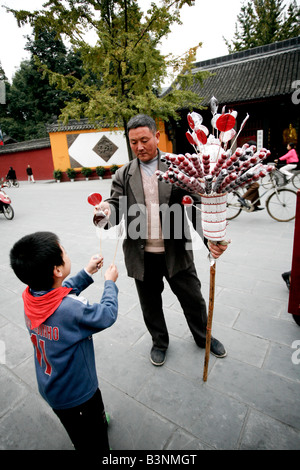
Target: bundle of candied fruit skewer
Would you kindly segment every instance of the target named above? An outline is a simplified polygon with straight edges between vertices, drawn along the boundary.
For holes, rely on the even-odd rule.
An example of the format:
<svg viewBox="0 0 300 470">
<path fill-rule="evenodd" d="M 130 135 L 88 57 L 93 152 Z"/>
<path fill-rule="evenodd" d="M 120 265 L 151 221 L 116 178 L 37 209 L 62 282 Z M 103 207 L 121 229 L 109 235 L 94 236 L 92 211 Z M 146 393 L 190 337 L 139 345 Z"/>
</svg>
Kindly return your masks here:
<svg viewBox="0 0 300 470">
<path fill-rule="evenodd" d="M 226 228 L 226 210 L 227 194 L 237 189 L 250 184 L 265 176 L 275 168 L 271 165 L 266 165 L 262 162 L 270 155 L 270 151 L 264 148 L 257 150 L 255 145 L 245 144 L 241 147 L 232 150 L 240 133 L 249 117 L 248 113 L 242 123 L 239 132 L 235 131 L 237 112 L 233 111 L 226 113 L 224 107 L 221 114 L 216 113 L 218 108 L 216 100 L 213 96 L 210 103 L 213 116 L 211 121 L 214 132 L 218 135 L 210 134 L 207 128 L 202 123 L 203 119 L 201 115 L 195 112 L 189 113 L 187 118 L 190 129 L 186 133 L 186 137 L 195 150 L 193 154 L 187 153 L 183 155 L 165 154 L 162 158 L 169 168 L 164 172 L 158 170 L 156 174 L 159 180 L 179 187 L 191 194 L 195 193 L 201 195 L 202 209 L 202 222 L 204 234 L 207 238 L 213 241 L 224 241 Z M 232 142 L 230 148 L 228 142 Z"/>
</svg>

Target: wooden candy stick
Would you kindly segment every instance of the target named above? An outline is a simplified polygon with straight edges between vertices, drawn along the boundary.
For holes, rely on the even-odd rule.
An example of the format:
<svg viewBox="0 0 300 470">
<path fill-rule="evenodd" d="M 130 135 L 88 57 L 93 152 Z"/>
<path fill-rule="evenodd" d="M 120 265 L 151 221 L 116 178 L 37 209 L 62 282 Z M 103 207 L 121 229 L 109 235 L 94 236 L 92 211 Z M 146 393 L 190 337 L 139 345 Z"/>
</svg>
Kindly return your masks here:
<svg viewBox="0 0 300 470">
<path fill-rule="evenodd" d="M 124 219 L 122 219 L 119 225 L 118 230 L 118 235 L 116 247 L 113 259 L 113 263 L 111 264 L 115 264 L 115 259 L 117 252 L 118 247 L 120 238 L 122 237 L 124 229 Z"/>
<path fill-rule="evenodd" d="M 210 353 L 211 337 L 212 326 L 214 306 L 215 288 L 216 261 L 211 255 L 210 258 L 211 262 L 210 267 L 210 280 L 209 295 L 208 318 L 207 317 L 206 337 L 205 358 L 204 362 L 203 381 L 206 382 L 207 380 L 209 360 Z M 230 242 L 230 240 L 223 240 L 217 243 L 224 245 L 228 245 Z"/>
<path fill-rule="evenodd" d="M 99 211 L 94 218 L 95 220 L 96 218 L 95 222 L 97 222 L 97 217 L 100 220 L 104 218 L 106 218 L 106 214 L 102 211 Z M 99 236 L 100 238 L 100 255 L 102 255 L 102 231 L 100 227 L 99 228 L 100 232 Z"/>
<path fill-rule="evenodd" d="M 102 230 L 100 230 L 100 235 L 99 233 L 100 237 L 100 256 L 102 256 Z M 101 265 L 100 272 L 102 276 L 102 267 Z"/>
<path fill-rule="evenodd" d="M 102 231 L 100 231 L 100 256 L 102 256 Z"/>
<path fill-rule="evenodd" d="M 230 149 L 231 151 L 234 146 L 237 140 L 249 117 L 249 116 L 248 112 L 240 127 L 239 131 L 236 135 L 234 140 L 232 141 Z"/>
<path fill-rule="evenodd" d="M 205 383 L 207 380 L 208 368 L 210 352 L 211 336 L 212 325 L 214 305 L 215 287 L 216 260 L 210 267 L 210 281 L 209 300 L 208 315 L 207 324 L 206 331 L 207 329 L 206 336 L 205 359 L 204 363 L 203 380 Z"/>
<path fill-rule="evenodd" d="M 118 247 L 119 242 L 119 238 L 118 237 L 116 247 L 114 255 L 112 264 L 115 264 L 115 259 Z"/>
<path fill-rule="evenodd" d="M 105 213 L 106 212 L 100 211 L 94 216 L 94 222 L 97 227 L 97 219 L 98 218 L 99 218 L 101 222 L 101 220 L 105 219 L 105 223 L 106 221 L 112 228 L 112 225 L 110 221 Z M 100 239 L 100 254 L 102 257 L 102 228 L 98 227 L 99 231 L 100 231 L 99 235 Z M 102 266 L 101 268 L 100 272 L 102 270 Z"/>
<path fill-rule="evenodd" d="M 102 197 L 101 194 L 97 193 L 90 193 L 87 199 L 88 203 L 94 206 L 98 205 L 102 201 Z M 102 232 L 100 229 L 100 256 L 102 256 Z M 101 266 L 100 272 L 102 272 L 102 268 Z M 104 216 L 107 216 L 104 214 L 103 212 Z"/>
</svg>

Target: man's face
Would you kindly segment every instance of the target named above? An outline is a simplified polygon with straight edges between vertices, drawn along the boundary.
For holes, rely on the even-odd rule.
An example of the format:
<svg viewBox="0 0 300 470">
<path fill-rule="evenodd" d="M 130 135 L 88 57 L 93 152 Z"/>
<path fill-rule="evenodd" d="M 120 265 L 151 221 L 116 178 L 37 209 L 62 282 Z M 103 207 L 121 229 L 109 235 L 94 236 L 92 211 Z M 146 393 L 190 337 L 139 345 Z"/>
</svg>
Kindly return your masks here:
<svg viewBox="0 0 300 470">
<path fill-rule="evenodd" d="M 151 160 L 157 156 L 157 148 L 160 134 L 158 130 L 155 134 L 147 127 L 137 127 L 139 128 L 129 130 L 129 140 L 131 148 L 137 158 L 143 162 L 146 162 Z"/>
</svg>

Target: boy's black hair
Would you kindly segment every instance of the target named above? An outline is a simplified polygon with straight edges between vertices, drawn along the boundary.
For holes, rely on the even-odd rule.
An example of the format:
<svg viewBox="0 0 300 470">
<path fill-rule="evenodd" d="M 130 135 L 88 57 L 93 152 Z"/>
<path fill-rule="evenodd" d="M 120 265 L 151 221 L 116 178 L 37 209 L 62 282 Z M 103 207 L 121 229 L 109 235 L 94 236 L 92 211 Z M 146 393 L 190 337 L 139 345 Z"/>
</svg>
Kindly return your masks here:
<svg viewBox="0 0 300 470">
<path fill-rule="evenodd" d="M 53 232 L 35 232 L 21 238 L 13 247 L 10 252 L 10 264 L 16 275 L 20 280 L 34 290 L 48 290 L 52 288 L 53 284 L 53 271 L 54 267 L 64 265 L 63 254 L 58 237 Z"/>
<path fill-rule="evenodd" d="M 157 130 L 156 124 L 154 119 L 147 115 L 143 114 L 139 114 L 131 118 L 127 124 L 127 132 L 132 129 L 135 129 L 139 127 L 147 127 L 151 130 L 153 134 L 155 134 Z"/>
</svg>

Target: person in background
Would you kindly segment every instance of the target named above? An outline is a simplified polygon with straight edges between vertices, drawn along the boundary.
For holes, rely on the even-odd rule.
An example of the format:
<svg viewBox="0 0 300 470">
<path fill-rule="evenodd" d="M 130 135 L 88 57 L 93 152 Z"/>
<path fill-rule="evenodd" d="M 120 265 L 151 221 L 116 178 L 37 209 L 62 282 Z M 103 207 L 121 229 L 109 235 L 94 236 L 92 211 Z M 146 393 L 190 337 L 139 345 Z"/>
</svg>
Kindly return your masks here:
<svg viewBox="0 0 300 470">
<path fill-rule="evenodd" d="M 247 190 L 243 195 L 243 196 L 238 198 L 242 205 L 247 208 L 250 209 L 251 207 L 247 202 L 246 200 L 249 200 L 252 205 L 254 206 L 253 211 L 259 211 L 265 209 L 262 207 L 260 207 L 259 190 L 259 183 L 255 182 L 254 182 L 247 186 Z M 254 149 L 252 150 L 256 152 L 256 142 L 254 141 L 250 141 L 246 144 Z"/>
<path fill-rule="evenodd" d="M 264 208 L 260 206 L 259 191 L 259 183 L 255 182 L 253 183 L 252 183 L 247 187 L 247 191 L 243 194 L 243 196 L 238 198 L 239 200 L 242 204 L 243 205 L 249 209 L 252 207 L 244 200 L 246 199 L 250 201 L 254 206 L 253 211 L 259 211 L 264 209 Z"/>
<path fill-rule="evenodd" d="M 13 184 L 16 181 L 17 177 L 16 178 L 16 173 L 12 166 L 9 169 L 8 173 L 7 174 L 6 179 L 12 182 Z"/>
<path fill-rule="evenodd" d="M 28 177 L 28 182 L 32 181 L 34 184 L 35 182 L 32 169 L 29 163 L 26 170 Z"/>
<path fill-rule="evenodd" d="M 297 153 L 294 147 L 294 143 L 289 143 L 288 142 L 287 147 L 288 152 L 286 154 L 279 158 L 279 161 L 285 161 L 286 161 L 287 164 L 280 168 L 279 171 L 285 175 L 289 181 L 294 175 L 290 171 L 296 168 L 297 168 L 297 163 L 298 165 L 299 159 Z M 278 161 L 278 160 L 273 160 L 277 163 Z"/>
</svg>

